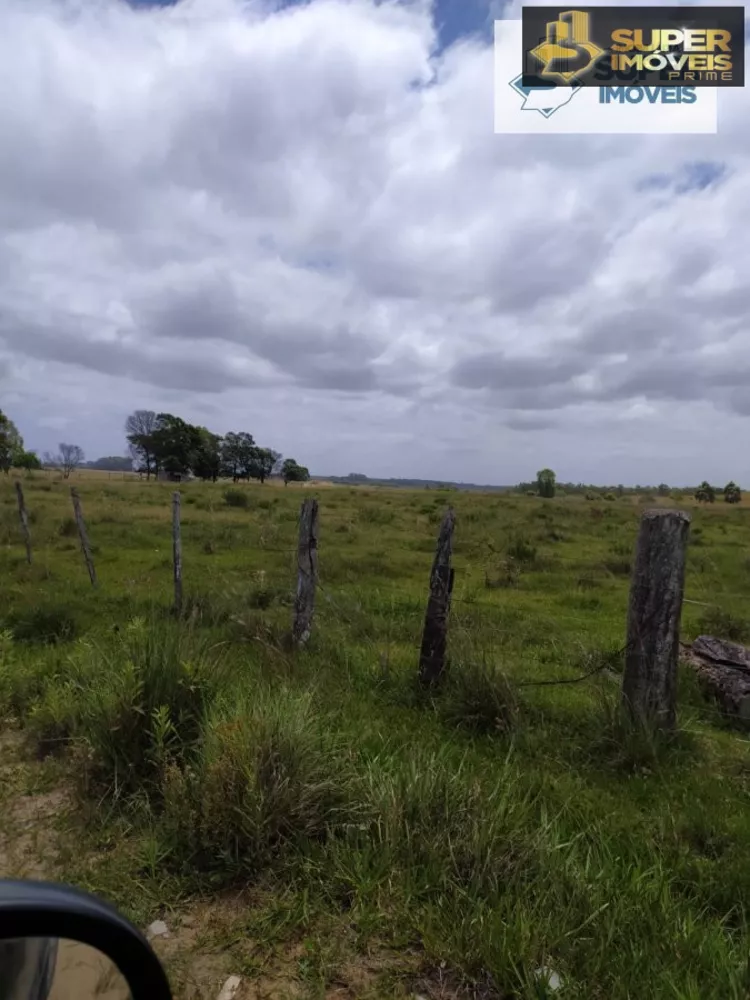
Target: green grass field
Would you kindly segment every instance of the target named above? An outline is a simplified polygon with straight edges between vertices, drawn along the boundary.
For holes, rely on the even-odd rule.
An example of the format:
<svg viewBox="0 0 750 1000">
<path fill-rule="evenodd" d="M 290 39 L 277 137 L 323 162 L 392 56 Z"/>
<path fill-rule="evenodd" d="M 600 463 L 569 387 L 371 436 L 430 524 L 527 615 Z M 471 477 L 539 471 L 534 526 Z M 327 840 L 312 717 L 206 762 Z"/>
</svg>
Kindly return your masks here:
<svg viewBox="0 0 750 1000">
<path fill-rule="evenodd" d="M 76 475 L 100 584 L 91 589 L 76 535 L 67 482 L 42 474 L 22 480 L 31 519 L 34 563 L 26 565 L 12 478 L 0 482 L 0 554 L 5 590 L 1 613 L 0 707 L 6 719 L 1 737 L 0 860 L 4 875 L 35 874 L 74 882 L 109 898 L 142 926 L 162 916 L 175 932 L 161 947 L 179 997 L 216 996 L 223 975 L 239 973 L 246 997 L 422 997 L 743 998 L 750 994 L 750 761 L 746 734 L 727 727 L 700 695 L 687 667 L 680 674 L 678 737 L 658 746 L 623 729 L 616 711 L 631 559 L 644 500 L 630 497 L 612 502 L 434 491 L 194 484 L 181 487 L 185 604 L 181 619 L 172 614 L 170 485 Z M 685 503 L 692 517 L 682 638 L 706 632 L 743 641 L 749 635 L 750 507 Z M 415 687 L 419 640 L 438 525 L 448 503 L 457 512 L 449 679 L 441 693 L 427 699 Z M 283 641 L 291 623 L 298 507 L 308 494 L 320 498 L 320 584 L 309 648 L 291 655 Z M 606 664 L 586 682 L 545 686 L 540 681 L 573 679 Z M 556 971 L 563 987 L 545 984 L 544 968 Z"/>
</svg>

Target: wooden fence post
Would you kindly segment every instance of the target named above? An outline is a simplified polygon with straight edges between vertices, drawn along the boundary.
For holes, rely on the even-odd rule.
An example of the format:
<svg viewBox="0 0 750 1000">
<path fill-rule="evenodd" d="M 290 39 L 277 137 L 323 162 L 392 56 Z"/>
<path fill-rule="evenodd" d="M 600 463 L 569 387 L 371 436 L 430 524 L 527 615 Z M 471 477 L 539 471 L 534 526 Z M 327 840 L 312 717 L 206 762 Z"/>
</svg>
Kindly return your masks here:
<svg viewBox="0 0 750 1000">
<path fill-rule="evenodd" d="M 96 574 L 92 558 L 91 550 L 82 513 L 79 494 L 75 487 L 71 487 L 70 491 L 73 505 L 75 518 L 81 543 L 81 548 L 93 588 L 97 586 L 97 581 Z"/>
<path fill-rule="evenodd" d="M 183 590 L 182 585 L 182 560 L 181 537 L 181 496 L 180 492 L 174 492 L 172 502 L 172 525 L 173 547 L 174 593 L 174 610 L 179 613 L 182 607 Z"/>
<path fill-rule="evenodd" d="M 450 565 L 452 552 L 452 537 L 455 524 L 455 516 L 453 510 L 449 508 L 441 524 L 430 579 L 430 593 L 427 606 L 421 645 L 419 664 L 419 679 L 424 686 L 431 686 L 439 681 L 444 671 L 447 645 L 448 617 L 454 577 L 454 572 Z"/>
<path fill-rule="evenodd" d="M 691 517 L 684 511 L 655 509 L 644 512 L 641 522 L 631 583 L 627 628 L 627 645 L 622 690 L 622 704 L 633 720 L 657 729 L 672 729 L 676 722 L 676 686 L 679 651 L 679 632 L 684 590 L 686 551 Z"/>
<path fill-rule="evenodd" d="M 315 591 L 318 574 L 318 501 L 314 499 L 305 499 L 301 506 L 299 524 L 299 536 L 297 556 L 298 574 L 297 590 L 294 608 L 294 618 L 292 632 L 293 643 L 298 646 L 304 645 L 310 637 L 314 605 Z"/>
<path fill-rule="evenodd" d="M 27 511 L 24 498 L 22 486 L 20 481 L 16 480 L 15 486 L 17 495 L 18 508 L 21 527 L 25 542 L 27 562 L 30 566 L 32 562 L 32 553 L 30 532 L 29 528 Z"/>
</svg>

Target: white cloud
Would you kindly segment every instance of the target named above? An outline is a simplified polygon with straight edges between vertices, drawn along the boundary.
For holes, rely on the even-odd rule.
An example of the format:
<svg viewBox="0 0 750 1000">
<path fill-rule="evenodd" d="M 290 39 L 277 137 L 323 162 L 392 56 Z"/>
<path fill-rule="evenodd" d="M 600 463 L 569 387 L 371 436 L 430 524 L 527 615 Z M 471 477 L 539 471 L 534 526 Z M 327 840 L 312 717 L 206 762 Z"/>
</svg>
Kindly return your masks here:
<svg viewBox="0 0 750 1000">
<path fill-rule="evenodd" d="M 121 450 L 123 418 L 135 407 L 168 409 L 221 430 L 242 429 L 320 472 L 418 475 L 511 483 L 550 463 L 561 478 L 621 481 L 750 479 L 743 443 L 750 406 L 748 299 L 741 265 L 750 218 L 746 90 L 720 93 L 720 135 L 679 137 L 498 136 L 492 132 L 492 49 L 478 40 L 460 42 L 438 55 L 429 5 L 320 0 L 274 13 L 269 5 L 228 0 L 185 0 L 173 7 L 134 10 L 119 0 L 5 0 L 0 50 L 0 377 L 4 404 L 32 447 L 52 448 L 60 426 L 92 455 Z M 713 184 L 699 190 L 700 161 L 727 166 Z"/>
</svg>

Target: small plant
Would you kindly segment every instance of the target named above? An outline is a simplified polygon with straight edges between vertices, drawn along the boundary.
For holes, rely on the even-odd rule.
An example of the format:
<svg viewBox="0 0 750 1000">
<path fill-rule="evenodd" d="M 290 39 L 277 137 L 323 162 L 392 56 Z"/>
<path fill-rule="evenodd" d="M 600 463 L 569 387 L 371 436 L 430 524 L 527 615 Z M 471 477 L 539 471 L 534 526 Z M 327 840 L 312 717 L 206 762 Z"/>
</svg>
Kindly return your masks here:
<svg viewBox="0 0 750 1000">
<path fill-rule="evenodd" d="M 78 633 L 77 621 L 68 609 L 58 606 L 40 606 L 25 612 L 15 612 L 5 619 L 5 626 L 12 631 L 15 641 L 26 643 L 34 643 L 47 645 L 74 639 Z"/>
<path fill-rule="evenodd" d="M 710 608 L 699 619 L 698 626 L 701 633 L 740 643 L 750 641 L 750 624 L 747 620 L 736 617 L 729 612 L 719 608 Z"/>
<path fill-rule="evenodd" d="M 519 709 L 518 701 L 515 691 L 506 675 L 493 665 L 484 662 L 453 664 L 447 676 L 447 683 L 442 693 L 441 714 L 446 723 L 480 733 L 508 733 L 515 727 Z"/>
<path fill-rule="evenodd" d="M 508 545 L 507 554 L 510 559 L 520 563 L 530 564 L 536 561 L 537 557 L 537 548 L 525 539 L 519 537 L 514 540 Z"/>
<path fill-rule="evenodd" d="M 611 492 L 608 492 L 603 495 L 602 499 L 606 501 L 616 501 L 617 498 L 615 494 Z"/>
<path fill-rule="evenodd" d="M 78 528 L 75 519 L 71 517 L 67 517 L 59 524 L 58 533 L 61 537 L 74 537 L 78 535 Z"/>
<path fill-rule="evenodd" d="M 224 501 L 228 506 L 238 508 L 249 508 L 249 498 L 248 494 L 240 489 L 234 488 L 228 488 L 222 495 Z"/>
</svg>

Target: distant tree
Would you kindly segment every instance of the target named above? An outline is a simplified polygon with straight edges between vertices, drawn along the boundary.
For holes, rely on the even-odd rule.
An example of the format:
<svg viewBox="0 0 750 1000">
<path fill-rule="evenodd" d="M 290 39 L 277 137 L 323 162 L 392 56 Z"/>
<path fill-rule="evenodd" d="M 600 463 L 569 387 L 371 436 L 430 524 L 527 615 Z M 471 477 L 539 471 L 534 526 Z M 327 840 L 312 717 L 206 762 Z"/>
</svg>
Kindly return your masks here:
<svg viewBox="0 0 750 1000">
<path fill-rule="evenodd" d="M 616 490 L 616 494 L 618 498 L 622 498 L 625 494 L 625 488 L 623 484 L 618 484 Z"/>
<path fill-rule="evenodd" d="M 133 462 L 131 457 L 119 456 L 105 456 L 95 460 L 85 463 L 87 468 L 105 471 L 118 472 L 131 472 L 133 468 Z"/>
<path fill-rule="evenodd" d="M 23 450 L 18 455 L 15 462 L 15 467 L 29 471 L 40 470 L 42 467 L 42 463 L 35 451 L 27 451 Z"/>
<path fill-rule="evenodd" d="M 202 443 L 201 432 L 199 428 L 172 414 L 161 413 L 157 415 L 157 426 L 151 437 L 153 452 L 154 464 L 157 472 L 161 470 L 172 475 L 184 476 L 191 472 Z"/>
<path fill-rule="evenodd" d="M 137 410 L 127 418 L 125 425 L 126 435 L 130 450 L 130 455 L 139 471 L 145 472 L 148 480 L 152 472 L 156 474 L 155 459 L 155 444 L 154 435 L 158 426 L 157 414 L 153 411 L 143 410 Z"/>
<path fill-rule="evenodd" d="M 17 464 L 18 460 L 24 449 L 23 440 L 15 424 L 0 409 L 0 468 L 7 474 L 13 466 Z"/>
<path fill-rule="evenodd" d="M 221 469 L 221 475 L 231 479 L 235 482 L 250 478 L 250 469 L 256 447 L 252 435 L 246 432 L 230 432 L 223 438 L 220 451 Z"/>
<path fill-rule="evenodd" d="M 665 497 L 669 496 L 670 492 L 670 487 L 664 483 L 660 483 L 657 489 L 658 495 L 661 497 Z"/>
<path fill-rule="evenodd" d="M 715 490 L 707 481 L 703 481 L 696 492 L 695 497 L 700 503 L 711 503 L 715 502 Z"/>
<path fill-rule="evenodd" d="M 222 456 L 221 458 L 222 438 L 203 427 L 199 427 L 200 439 L 200 444 L 194 459 L 193 470 L 194 474 L 203 480 L 209 480 L 216 482 L 221 473 Z"/>
<path fill-rule="evenodd" d="M 281 473 L 286 486 L 290 482 L 305 482 L 309 480 L 309 470 L 305 467 L 299 465 L 294 459 L 288 458 L 282 464 Z"/>
<path fill-rule="evenodd" d="M 263 484 L 266 478 L 275 472 L 278 468 L 282 457 L 280 453 L 268 448 L 258 448 L 254 449 L 249 471 L 251 478 L 258 479 Z"/>
<path fill-rule="evenodd" d="M 83 449 L 79 446 L 74 444 L 59 443 L 59 455 L 57 463 L 62 470 L 64 479 L 68 479 L 73 471 L 84 461 L 85 457 Z"/>
<path fill-rule="evenodd" d="M 540 496 L 546 498 L 553 498 L 555 495 L 555 488 L 556 480 L 555 473 L 550 469 L 544 468 L 537 473 L 536 481 L 537 491 Z"/>
<path fill-rule="evenodd" d="M 731 480 L 724 488 L 724 498 L 725 502 L 734 504 L 741 502 L 741 492 L 738 486 Z"/>
</svg>

